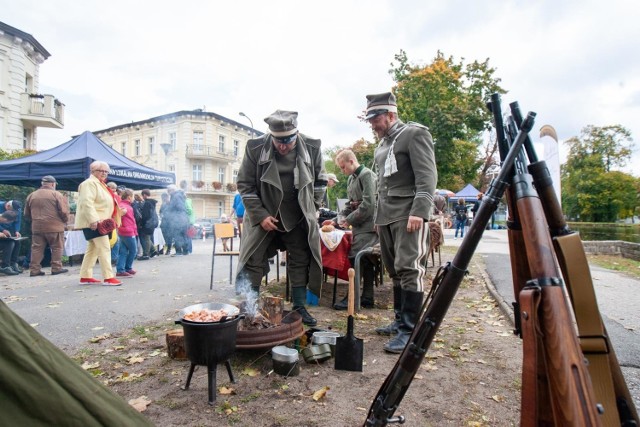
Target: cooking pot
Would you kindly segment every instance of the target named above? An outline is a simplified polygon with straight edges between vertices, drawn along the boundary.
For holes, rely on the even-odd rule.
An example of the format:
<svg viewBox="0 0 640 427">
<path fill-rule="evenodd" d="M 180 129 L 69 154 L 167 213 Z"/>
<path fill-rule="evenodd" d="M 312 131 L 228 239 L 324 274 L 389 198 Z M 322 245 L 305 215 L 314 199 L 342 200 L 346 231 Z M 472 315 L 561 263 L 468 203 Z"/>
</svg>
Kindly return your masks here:
<svg viewBox="0 0 640 427">
<path fill-rule="evenodd" d="M 215 311 L 224 309 L 227 313 L 227 318 L 239 315 L 239 308 L 229 304 L 221 303 L 202 303 L 189 306 L 179 311 L 179 316 L 182 321 L 188 321 L 183 318 L 185 315 L 191 312 L 203 310 L 211 310 Z M 189 321 L 191 323 L 213 323 L 211 322 L 193 322 Z"/>
</svg>

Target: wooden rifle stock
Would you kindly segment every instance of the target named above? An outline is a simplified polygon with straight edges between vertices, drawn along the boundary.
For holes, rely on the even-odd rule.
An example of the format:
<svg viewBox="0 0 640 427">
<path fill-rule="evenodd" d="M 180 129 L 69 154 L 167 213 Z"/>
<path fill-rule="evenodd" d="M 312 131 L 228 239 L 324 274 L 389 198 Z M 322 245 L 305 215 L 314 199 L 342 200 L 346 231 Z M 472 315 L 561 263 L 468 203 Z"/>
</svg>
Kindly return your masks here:
<svg viewBox="0 0 640 427">
<path fill-rule="evenodd" d="M 537 312 L 530 312 L 522 308 L 522 323 L 537 322 L 541 331 L 535 342 L 531 342 L 525 332 L 523 352 L 538 352 L 538 347 L 542 346 L 543 365 L 537 355 L 538 365 L 536 369 L 544 366 L 548 385 L 554 425 L 561 426 L 599 426 L 600 422 L 590 377 L 573 327 L 573 323 L 563 290 L 560 276 L 556 266 L 553 247 L 540 201 L 535 192 L 530 175 L 519 172 L 514 179 L 518 210 L 523 227 L 524 240 L 532 279 L 522 293 L 532 293 L 537 302 L 534 306 Z M 521 422 L 522 426 L 535 425 L 551 423 L 544 412 L 537 408 L 537 416 L 531 420 L 532 411 L 524 408 L 533 403 L 537 405 L 542 402 L 528 402 L 542 384 L 538 383 L 536 390 L 526 389 L 523 378 L 523 408 Z M 531 330 L 531 327 L 523 326 L 523 331 Z M 535 348 L 530 348 L 527 343 L 535 344 Z"/>
<path fill-rule="evenodd" d="M 372 402 L 364 426 L 385 426 L 389 423 L 404 423 L 404 417 L 392 417 L 410 385 L 432 342 L 457 291 L 484 231 L 498 205 L 508 184 L 508 178 L 518 152 L 522 149 L 526 136 L 533 126 L 535 113 L 529 112 L 517 137 L 508 152 L 499 175 L 493 181 L 467 233 L 453 260 L 444 267 L 441 267 L 433 281 L 429 294 L 423 305 L 422 313 L 409 341 Z"/>
</svg>

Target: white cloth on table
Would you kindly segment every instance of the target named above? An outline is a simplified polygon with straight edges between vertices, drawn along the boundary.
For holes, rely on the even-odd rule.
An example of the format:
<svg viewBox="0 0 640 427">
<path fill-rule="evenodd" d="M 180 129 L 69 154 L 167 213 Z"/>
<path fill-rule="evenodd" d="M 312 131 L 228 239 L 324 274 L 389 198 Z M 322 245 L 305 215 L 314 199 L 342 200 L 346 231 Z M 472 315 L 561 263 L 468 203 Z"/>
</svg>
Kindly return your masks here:
<svg viewBox="0 0 640 427">
<path fill-rule="evenodd" d="M 328 249 L 332 251 L 336 249 L 340 243 L 346 231 L 342 230 L 335 229 L 329 232 L 325 232 L 321 231 L 320 236 L 321 240 Z"/>
<path fill-rule="evenodd" d="M 65 233 L 64 255 L 69 256 L 84 254 L 86 252 L 87 242 L 85 239 L 84 234 L 81 230 L 72 230 L 63 232 Z M 162 247 L 166 244 L 160 228 L 155 228 L 153 237 L 154 245 Z"/>
</svg>

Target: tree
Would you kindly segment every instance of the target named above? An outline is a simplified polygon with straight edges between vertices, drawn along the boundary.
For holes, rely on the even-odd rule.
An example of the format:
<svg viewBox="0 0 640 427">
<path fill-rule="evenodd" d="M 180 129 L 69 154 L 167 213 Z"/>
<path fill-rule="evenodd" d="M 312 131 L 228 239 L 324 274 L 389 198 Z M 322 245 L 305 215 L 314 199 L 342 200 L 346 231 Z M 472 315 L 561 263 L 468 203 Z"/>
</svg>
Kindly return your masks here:
<svg viewBox="0 0 640 427">
<path fill-rule="evenodd" d="M 620 125 L 598 127 L 590 125 L 582 129 L 580 137 L 573 137 L 565 142 L 570 146 L 567 161 L 562 167 L 561 178 L 563 192 L 562 201 L 565 214 L 571 219 L 593 222 L 611 222 L 634 214 L 638 204 L 638 179 L 626 173 L 611 168 L 624 167 L 630 159 L 633 147 L 633 142 L 630 131 Z"/>
<path fill-rule="evenodd" d="M 491 127 L 492 117 L 486 106 L 492 93 L 507 93 L 499 85 L 500 79 L 495 77 L 495 69 L 489 66 L 489 58 L 482 62 L 475 61 L 467 65 L 450 57 L 446 58 L 439 50 L 432 63 L 426 66 L 410 65 L 406 53 L 402 50 L 395 57 L 396 64 L 392 63 L 391 73 L 397 85 L 392 89 L 397 98 L 399 115 L 405 122 L 413 121 L 428 125 L 435 142 L 435 152 L 438 171 L 438 186 L 442 188 L 461 188 L 467 183 L 482 184 L 482 177 L 477 176 L 479 170 L 486 172 L 495 161 L 492 156 L 496 151 L 495 140 L 481 154 L 479 148 L 482 144 L 482 134 Z"/>
</svg>

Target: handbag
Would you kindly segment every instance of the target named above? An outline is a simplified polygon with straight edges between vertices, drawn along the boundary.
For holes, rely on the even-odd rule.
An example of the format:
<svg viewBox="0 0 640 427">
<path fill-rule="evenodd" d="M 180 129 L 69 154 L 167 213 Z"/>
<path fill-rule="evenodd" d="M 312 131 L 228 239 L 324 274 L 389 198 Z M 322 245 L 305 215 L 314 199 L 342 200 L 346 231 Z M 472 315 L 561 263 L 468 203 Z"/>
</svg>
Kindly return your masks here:
<svg viewBox="0 0 640 427">
<path fill-rule="evenodd" d="M 106 219 L 98 222 L 97 226 L 97 230 L 100 234 L 101 235 L 106 235 L 108 234 L 116 228 L 116 224 L 114 220 L 110 218 Z"/>
</svg>

